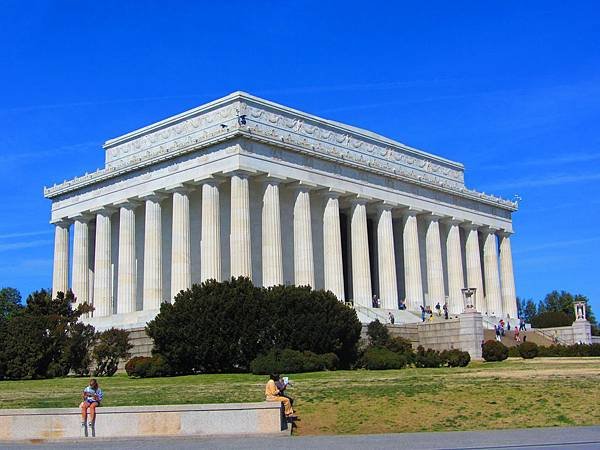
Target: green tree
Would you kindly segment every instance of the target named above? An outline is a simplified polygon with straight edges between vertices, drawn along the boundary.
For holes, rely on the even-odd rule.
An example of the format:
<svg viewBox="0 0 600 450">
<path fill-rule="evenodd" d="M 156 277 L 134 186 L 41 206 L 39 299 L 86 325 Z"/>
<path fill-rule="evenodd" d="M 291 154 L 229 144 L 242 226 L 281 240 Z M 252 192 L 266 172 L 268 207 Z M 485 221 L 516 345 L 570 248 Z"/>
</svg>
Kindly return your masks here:
<svg viewBox="0 0 600 450">
<path fill-rule="evenodd" d="M 96 344 L 93 349 L 92 354 L 95 361 L 95 368 L 93 372 L 94 376 L 112 376 L 117 370 L 120 359 L 126 359 L 130 356 L 128 351 L 133 347 L 129 342 L 129 332 L 121 329 L 112 328 L 96 334 Z"/>
<path fill-rule="evenodd" d="M 3 345 L 0 349 L 0 377 L 13 379 L 54 377 L 66 375 L 72 368 L 82 365 L 81 358 L 90 349 L 82 342 L 82 335 L 89 335 L 94 327 L 78 324 L 79 317 L 91 309 L 83 304 L 75 310 L 71 309 L 75 299 L 71 291 L 66 294 L 60 293 L 53 299 L 49 291 L 41 290 L 33 293 L 27 299 L 27 306 L 14 313 L 0 330 L 0 341 Z"/>
<path fill-rule="evenodd" d="M 20 293 L 17 289 L 9 287 L 4 288 L 0 289 L 0 321 L 4 319 L 8 319 L 23 308 L 21 301 L 22 298 Z"/>
<path fill-rule="evenodd" d="M 532 298 L 527 300 L 518 298 L 517 300 L 519 317 L 524 319 L 526 323 L 530 323 L 537 314 L 537 308 L 535 303 Z"/>
<path fill-rule="evenodd" d="M 538 314 L 546 312 L 562 312 L 566 314 L 574 320 L 576 319 L 575 315 L 574 306 L 576 302 L 586 302 L 587 319 L 593 326 L 597 327 L 597 322 L 588 298 L 586 296 L 579 294 L 572 294 L 566 291 L 558 291 L 554 290 L 545 296 L 544 300 L 540 301 L 538 308 Z"/>
</svg>

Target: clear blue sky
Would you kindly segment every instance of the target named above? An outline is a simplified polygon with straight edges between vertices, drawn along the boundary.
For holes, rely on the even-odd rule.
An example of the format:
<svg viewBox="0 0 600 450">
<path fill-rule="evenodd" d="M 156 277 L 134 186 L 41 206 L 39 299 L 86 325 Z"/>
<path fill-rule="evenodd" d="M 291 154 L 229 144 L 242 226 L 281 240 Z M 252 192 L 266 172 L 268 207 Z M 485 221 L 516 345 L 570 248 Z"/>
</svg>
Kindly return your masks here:
<svg viewBox="0 0 600 450">
<path fill-rule="evenodd" d="M 375 131 L 410 145 L 466 164 L 467 186 L 511 199 L 516 192 L 523 198 L 520 211 L 515 214 L 513 247 L 518 296 L 539 299 L 555 288 L 588 295 L 600 314 L 600 25 L 600 7 L 597 2 L 531 1 L 341 2 L 231 1 L 222 2 L 0 1 L 0 172 L 3 200 L 0 219 L 0 286 L 16 286 L 23 294 L 51 284 L 53 236 L 49 220 L 50 202 L 42 197 L 42 187 L 104 166 L 101 144 L 106 140 L 240 89 L 321 116 Z"/>
</svg>

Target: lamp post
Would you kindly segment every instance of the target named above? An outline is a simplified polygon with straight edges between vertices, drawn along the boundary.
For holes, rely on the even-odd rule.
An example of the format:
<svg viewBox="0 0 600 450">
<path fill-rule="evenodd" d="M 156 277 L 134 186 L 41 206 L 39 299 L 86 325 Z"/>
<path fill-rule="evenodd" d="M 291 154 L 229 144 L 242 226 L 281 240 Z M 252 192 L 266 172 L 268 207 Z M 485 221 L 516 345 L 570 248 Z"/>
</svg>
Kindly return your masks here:
<svg viewBox="0 0 600 450">
<path fill-rule="evenodd" d="M 477 288 L 471 287 L 466 288 L 462 288 L 461 291 L 463 295 L 465 310 L 464 312 L 475 312 L 475 299 Z"/>
</svg>

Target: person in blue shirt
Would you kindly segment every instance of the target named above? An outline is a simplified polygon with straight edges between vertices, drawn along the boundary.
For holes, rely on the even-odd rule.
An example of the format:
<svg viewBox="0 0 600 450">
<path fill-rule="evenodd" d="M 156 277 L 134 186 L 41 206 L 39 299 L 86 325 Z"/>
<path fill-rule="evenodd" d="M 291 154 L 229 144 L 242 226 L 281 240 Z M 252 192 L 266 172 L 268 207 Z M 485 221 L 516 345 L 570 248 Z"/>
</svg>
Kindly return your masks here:
<svg viewBox="0 0 600 450">
<path fill-rule="evenodd" d="M 103 396 L 103 392 L 99 387 L 96 379 L 91 379 L 88 386 L 83 390 L 82 395 L 83 400 L 80 405 L 82 420 L 82 427 L 86 427 L 86 420 L 89 420 L 89 424 L 88 422 L 89 427 L 94 427 L 96 411 L 95 413 L 96 407 L 100 406 Z M 88 418 L 88 410 L 89 412 L 89 419 Z"/>
</svg>

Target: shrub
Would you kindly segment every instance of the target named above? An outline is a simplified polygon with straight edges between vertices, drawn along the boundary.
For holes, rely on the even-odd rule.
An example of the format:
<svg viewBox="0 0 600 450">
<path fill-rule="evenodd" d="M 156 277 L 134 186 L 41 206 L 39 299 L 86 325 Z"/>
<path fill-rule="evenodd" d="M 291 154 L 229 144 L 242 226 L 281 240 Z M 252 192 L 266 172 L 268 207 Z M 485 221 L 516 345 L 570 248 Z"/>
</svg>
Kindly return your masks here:
<svg viewBox="0 0 600 450">
<path fill-rule="evenodd" d="M 569 315 L 562 311 L 548 311 L 537 315 L 532 318 L 531 323 L 534 328 L 546 328 L 566 326 L 570 326 L 573 322 L 573 318 L 569 316 Z"/>
<path fill-rule="evenodd" d="M 399 369 L 406 367 L 407 363 L 406 358 L 402 355 L 396 353 L 384 347 L 370 346 L 364 352 L 359 362 L 359 366 L 369 370 L 376 370 Z"/>
<path fill-rule="evenodd" d="M 429 348 L 425 350 L 422 346 L 418 346 L 417 350 L 414 363 L 415 367 L 422 368 L 437 368 L 441 367 L 445 363 L 439 351 L 435 350 Z"/>
<path fill-rule="evenodd" d="M 494 340 L 487 340 L 482 346 L 482 355 L 485 361 L 491 362 L 494 361 L 501 361 L 505 360 L 508 356 L 508 349 L 505 345 L 498 341 Z"/>
<path fill-rule="evenodd" d="M 95 363 L 94 376 L 112 376 L 117 371 L 119 360 L 129 357 L 128 351 L 133 347 L 129 342 L 129 331 L 112 328 L 97 334 L 97 343 L 92 352 Z"/>
<path fill-rule="evenodd" d="M 468 352 L 457 349 L 443 350 L 440 355 L 443 363 L 449 367 L 466 367 L 470 362 L 471 358 Z"/>
<path fill-rule="evenodd" d="M 386 347 L 390 339 L 389 333 L 387 327 L 376 319 L 376 320 L 369 323 L 367 327 L 367 335 L 369 339 L 369 344 L 373 346 Z"/>
<path fill-rule="evenodd" d="M 273 349 L 267 353 L 259 356 L 252 361 L 250 365 L 252 373 L 257 374 L 284 373 L 295 373 L 310 372 L 328 370 L 336 370 L 339 360 L 336 355 L 332 353 L 319 355 L 311 352 L 302 352 L 289 349 L 279 350 Z"/>
<path fill-rule="evenodd" d="M 521 357 L 520 353 L 519 352 L 518 346 L 511 346 L 513 347 L 508 347 L 509 350 L 508 355 L 510 357 Z"/>
<path fill-rule="evenodd" d="M 518 347 L 518 350 L 521 357 L 525 359 L 531 359 L 535 358 L 538 354 L 538 345 L 533 342 L 527 342 L 529 341 L 521 343 Z"/>
<path fill-rule="evenodd" d="M 138 356 L 130 359 L 125 366 L 125 370 L 130 377 L 138 377 L 142 378 L 153 377 L 161 377 L 170 375 L 170 368 L 165 358 L 160 355 L 155 355 L 151 357 Z"/>
<path fill-rule="evenodd" d="M 575 344 L 568 346 L 562 345 L 540 346 L 538 349 L 538 356 L 543 357 L 577 357 L 600 356 L 600 344 Z"/>
<path fill-rule="evenodd" d="M 361 329 L 355 311 L 337 300 L 331 292 L 313 291 L 310 287 L 278 286 L 267 289 L 253 286 L 249 279 L 241 277 L 224 282 L 208 281 L 178 294 L 172 304 L 163 303 L 157 317 L 147 325 L 146 332 L 154 341 L 154 351 L 164 356 L 175 374 L 203 372 L 207 373 L 243 371 L 249 370 L 251 361 L 272 349 L 291 349 L 319 354 L 335 353 L 343 366 L 348 366 L 356 359 L 356 349 Z"/>
</svg>

